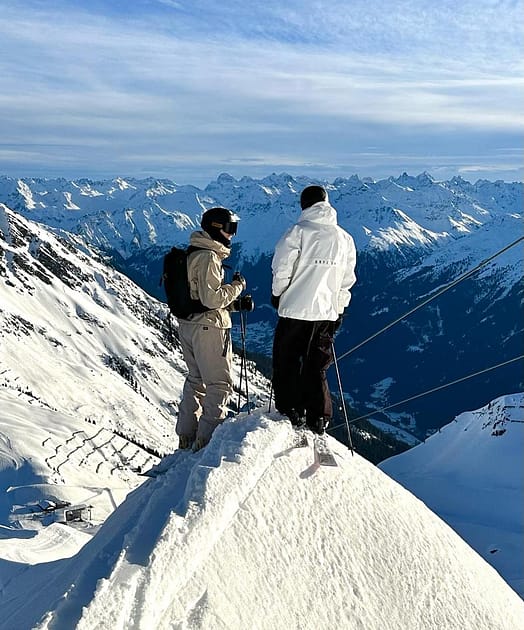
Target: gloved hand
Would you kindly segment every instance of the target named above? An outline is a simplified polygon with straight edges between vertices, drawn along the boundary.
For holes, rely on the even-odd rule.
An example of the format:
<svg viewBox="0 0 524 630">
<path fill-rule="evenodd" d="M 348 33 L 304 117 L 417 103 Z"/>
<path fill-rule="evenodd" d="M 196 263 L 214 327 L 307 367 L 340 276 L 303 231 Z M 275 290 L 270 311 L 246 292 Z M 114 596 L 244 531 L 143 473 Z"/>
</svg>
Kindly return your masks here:
<svg viewBox="0 0 524 630">
<path fill-rule="evenodd" d="M 232 302 L 230 309 L 235 312 L 246 311 L 254 311 L 255 305 L 251 295 L 244 295 L 237 299 Z"/>
<path fill-rule="evenodd" d="M 245 290 L 247 286 L 247 283 L 244 277 L 237 271 L 233 274 L 233 279 L 232 284 L 236 285 L 241 284 L 242 286 L 242 290 Z"/>
<path fill-rule="evenodd" d="M 280 296 L 271 295 L 271 304 L 274 308 L 278 310 L 280 298 Z"/>
<path fill-rule="evenodd" d="M 335 335 L 341 326 L 343 322 L 344 315 L 344 311 L 338 315 L 337 321 L 333 322 L 333 335 Z"/>
</svg>

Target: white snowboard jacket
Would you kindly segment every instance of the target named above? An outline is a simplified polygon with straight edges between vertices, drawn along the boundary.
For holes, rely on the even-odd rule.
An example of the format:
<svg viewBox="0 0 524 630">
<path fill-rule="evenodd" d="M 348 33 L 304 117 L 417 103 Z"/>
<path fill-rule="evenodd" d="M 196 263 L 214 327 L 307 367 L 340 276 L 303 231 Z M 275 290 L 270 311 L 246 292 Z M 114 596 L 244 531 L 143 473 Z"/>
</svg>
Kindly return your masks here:
<svg viewBox="0 0 524 630">
<path fill-rule="evenodd" d="M 280 297 L 278 313 L 281 317 L 312 321 L 335 321 L 349 303 L 351 298 L 350 290 L 355 282 L 356 249 L 352 237 L 338 225 L 336 211 L 326 200 L 303 210 L 296 224 L 286 232 L 276 245 L 272 263 L 273 279 L 272 294 Z"/>
</svg>

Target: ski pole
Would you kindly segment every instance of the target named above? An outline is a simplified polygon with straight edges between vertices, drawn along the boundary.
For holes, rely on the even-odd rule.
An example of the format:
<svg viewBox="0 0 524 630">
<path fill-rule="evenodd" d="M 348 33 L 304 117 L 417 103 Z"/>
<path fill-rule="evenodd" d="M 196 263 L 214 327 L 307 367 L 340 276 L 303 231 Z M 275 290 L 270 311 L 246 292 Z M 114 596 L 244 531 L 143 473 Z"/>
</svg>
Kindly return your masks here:
<svg viewBox="0 0 524 630">
<path fill-rule="evenodd" d="M 243 342 L 242 321 L 242 317 L 240 323 L 241 345 L 241 355 L 240 372 L 240 376 L 238 390 L 238 398 L 237 409 L 240 414 L 241 406 L 242 384 L 244 374 L 244 363 Z M 241 318 L 241 313 L 240 316 Z"/>
<path fill-rule="evenodd" d="M 246 396 L 248 415 L 250 414 L 249 387 L 248 380 L 247 361 L 246 350 L 246 345 L 247 323 L 247 313 L 241 313 L 241 317 L 243 321 L 243 350 L 244 372 L 246 392 Z"/>
<path fill-rule="evenodd" d="M 342 385 L 339 371 L 337 358 L 333 340 L 331 346 L 336 374 L 340 393 L 341 399 L 341 404 L 344 417 L 347 428 L 348 437 L 349 443 L 349 447 L 351 451 L 352 455 L 354 455 L 353 445 L 352 440 L 350 426 L 347 414 L 344 395 L 343 394 Z"/>
<path fill-rule="evenodd" d="M 241 396 L 242 387 L 243 373 L 243 361 L 241 356 L 240 375 L 238 390 L 238 395 L 237 410 L 239 414 L 240 412 Z"/>
<path fill-rule="evenodd" d="M 239 390 L 238 409 L 240 412 L 240 405 L 242 389 L 242 380 L 245 379 L 246 398 L 248 414 L 250 414 L 249 392 L 248 381 L 246 351 L 246 322 L 244 313 L 240 310 L 240 322 L 241 342 L 242 352 L 241 356 L 240 377 Z"/>
</svg>

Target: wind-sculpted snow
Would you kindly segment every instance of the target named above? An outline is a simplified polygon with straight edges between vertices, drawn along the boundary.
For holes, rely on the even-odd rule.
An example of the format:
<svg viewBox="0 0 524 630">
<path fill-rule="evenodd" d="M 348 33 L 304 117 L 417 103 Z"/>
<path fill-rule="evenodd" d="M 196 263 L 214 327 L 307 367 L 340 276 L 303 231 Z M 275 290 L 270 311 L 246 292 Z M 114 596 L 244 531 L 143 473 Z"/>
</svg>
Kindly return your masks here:
<svg viewBox="0 0 524 630">
<path fill-rule="evenodd" d="M 520 595 L 524 597 L 524 543 L 522 535 L 524 528 L 524 480 L 521 473 L 524 468 L 524 394 L 513 394 L 496 399 L 483 408 L 461 414 L 425 442 L 403 454 L 383 461 L 379 467 L 422 500 L 458 532 L 491 564 L 499 571 Z"/>
<path fill-rule="evenodd" d="M 209 446 L 199 453 L 181 452 L 164 475 L 145 481 L 125 501 L 77 556 L 47 568 L 45 588 L 42 567 L 33 567 L 7 585 L 2 594 L 0 628 L 46 628 L 56 630 L 199 628 L 203 629 L 348 628 L 415 630 L 455 629 L 504 630 L 520 627 L 524 621 L 524 603 L 477 554 L 421 503 L 369 463 L 330 438 L 340 466 L 336 469 L 316 468 L 311 448 L 290 448 L 293 433 L 288 423 L 261 412 L 227 421 L 215 433 Z"/>
</svg>

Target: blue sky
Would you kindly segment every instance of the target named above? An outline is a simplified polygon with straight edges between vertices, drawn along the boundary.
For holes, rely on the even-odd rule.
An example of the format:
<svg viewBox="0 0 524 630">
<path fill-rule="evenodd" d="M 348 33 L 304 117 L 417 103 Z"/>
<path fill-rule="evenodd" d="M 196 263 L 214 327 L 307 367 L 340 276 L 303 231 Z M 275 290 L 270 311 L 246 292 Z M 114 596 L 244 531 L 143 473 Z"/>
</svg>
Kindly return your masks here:
<svg viewBox="0 0 524 630">
<path fill-rule="evenodd" d="M 113 177 L 117 176 L 166 177 L 180 184 L 205 185 L 221 172 L 258 177 L 281 172 L 330 179 L 355 175 L 377 178 L 427 171 L 443 180 L 458 174 L 473 182 L 479 178 L 524 180 L 524 0 L 432 0 L 263 0 L 111 0 L 2 0 L 0 19 L 0 173 L 15 176 Z"/>
</svg>

